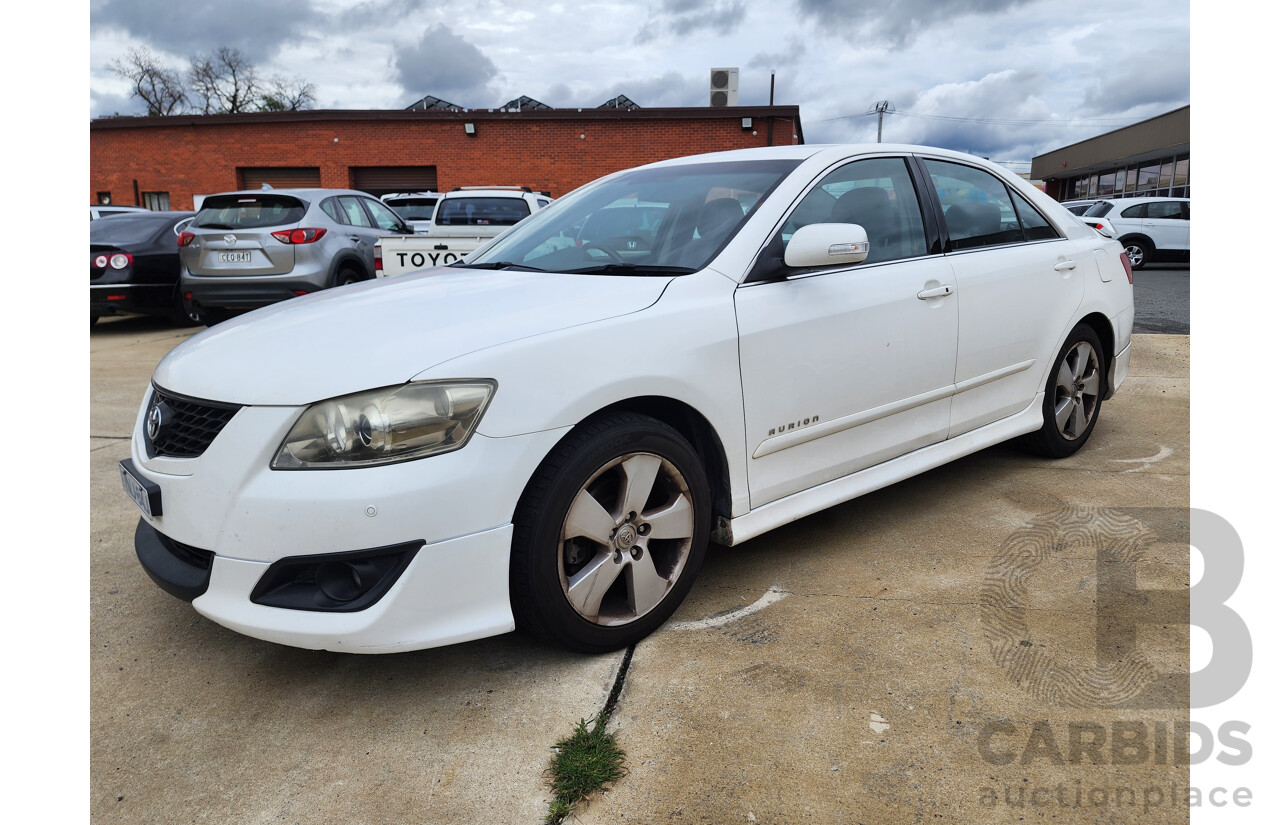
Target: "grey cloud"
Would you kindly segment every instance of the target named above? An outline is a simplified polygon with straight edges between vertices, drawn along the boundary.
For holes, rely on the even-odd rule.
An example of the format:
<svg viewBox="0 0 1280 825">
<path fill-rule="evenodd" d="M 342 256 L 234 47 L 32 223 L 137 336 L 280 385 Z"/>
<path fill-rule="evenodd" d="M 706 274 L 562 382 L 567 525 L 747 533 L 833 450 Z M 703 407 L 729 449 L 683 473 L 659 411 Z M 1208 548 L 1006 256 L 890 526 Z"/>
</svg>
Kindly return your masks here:
<svg viewBox="0 0 1280 825">
<path fill-rule="evenodd" d="M 626 96 L 643 108 L 706 106 L 708 102 L 708 88 L 706 79 L 693 80 L 673 71 L 659 76 L 623 80 L 604 86 L 592 87 L 575 92 L 563 83 L 554 85 L 546 90 L 544 95 L 532 95 L 554 108 L 595 108 L 621 94 Z"/>
<path fill-rule="evenodd" d="M 747 64 L 747 68 L 766 69 L 773 69 L 791 66 L 797 64 L 808 51 L 808 47 L 798 38 L 789 39 L 787 50 L 773 53 L 760 53 L 752 57 Z"/>
<path fill-rule="evenodd" d="M 681 37 L 704 29 L 719 33 L 731 33 L 739 26 L 745 14 L 745 0 L 665 0 L 657 12 L 650 11 L 650 16 L 635 37 L 636 44 L 644 44 L 665 36 Z"/>
<path fill-rule="evenodd" d="M 884 4 L 869 3 L 864 0 L 797 0 L 801 15 L 817 22 L 821 27 L 847 33 L 858 33 L 873 37 L 885 37 L 894 47 L 902 47 L 911 43 L 919 31 L 937 25 L 945 25 L 960 15 L 996 15 L 1035 0 L 892 0 Z"/>
<path fill-rule="evenodd" d="M 420 40 L 413 45 L 397 47 L 393 59 L 396 80 L 405 90 L 410 102 L 426 95 L 432 95 L 466 108 L 483 108 L 502 104 L 491 84 L 498 73 L 495 64 L 476 47 L 444 25 L 435 25 L 425 31 Z"/>
<path fill-rule="evenodd" d="M 313 7 L 311 0 L 221 0 L 217 3 L 190 3 L 176 6 L 165 0 L 105 0 L 92 6 L 90 12 L 91 26 L 118 30 L 159 50 L 187 56 L 210 52 L 220 46 L 238 49 L 253 63 L 271 60 L 283 43 L 299 41 L 324 16 Z"/>
<path fill-rule="evenodd" d="M 145 106 L 136 98 L 126 95 L 101 93 L 90 90 L 90 117 L 95 118 L 116 115 L 143 115 L 147 112 Z"/>
<path fill-rule="evenodd" d="M 1133 55 L 1122 64 L 1108 64 L 1118 70 L 1104 75 L 1086 87 L 1079 112 L 1089 115 L 1121 114 L 1137 109 L 1155 110 L 1151 114 L 1169 110 L 1188 103 L 1190 98 L 1190 44 L 1185 42 Z"/>
<path fill-rule="evenodd" d="M 343 30 L 356 30 L 375 27 L 381 28 L 387 26 L 388 22 L 402 21 L 430 6 L 425 0 L 367 0 L 342 11 L 338 17 L 338 22 Z"/>
</svg>

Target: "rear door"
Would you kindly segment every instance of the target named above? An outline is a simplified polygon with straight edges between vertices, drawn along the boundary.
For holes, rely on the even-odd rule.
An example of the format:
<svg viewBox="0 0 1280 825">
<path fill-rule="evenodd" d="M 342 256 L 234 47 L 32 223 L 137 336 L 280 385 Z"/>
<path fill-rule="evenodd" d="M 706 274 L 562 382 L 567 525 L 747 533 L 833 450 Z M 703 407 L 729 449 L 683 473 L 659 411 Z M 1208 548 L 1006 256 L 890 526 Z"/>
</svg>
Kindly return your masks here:
<svg viewBox="0 0 1280 825">
<path fill-rule="evenodd" d="M 1142 223 L 1144 230 L 1155 243 L 1157 249 L 1185 251 L 1189 249 L 1189 205 L 1180 201 L 1157 201 L 1147 204 L 1146 216 Z"/>
<path fill-rule="evenodd" d="M 200 210 L 187 229 L 197 237 L 182 251 L 183 263 L 191 274 L 201 276 L 236 276 L 285 274 L 293 271 L 295 260 L 294 247 L 273 237 L 271 233 L 296 229 L 306 212 L 306 204 L 296 197 L 264 192 L 258 193 L 211 196 L 205 199 Z"/>
<path fill-rule="evenodd" d="M 949 438 L 1025 410 L 1041 389 L 1048 361 L 1054 358 L 1084 293 L 1084 277 L 1098 277 L 1091 246 L 1064 238 L 1027 200 L 988 170 L 951 160 L 921 158 L 940 205 L 947 257 L 956 282 L 958 312 L 958 346 Z"/>
</svg>

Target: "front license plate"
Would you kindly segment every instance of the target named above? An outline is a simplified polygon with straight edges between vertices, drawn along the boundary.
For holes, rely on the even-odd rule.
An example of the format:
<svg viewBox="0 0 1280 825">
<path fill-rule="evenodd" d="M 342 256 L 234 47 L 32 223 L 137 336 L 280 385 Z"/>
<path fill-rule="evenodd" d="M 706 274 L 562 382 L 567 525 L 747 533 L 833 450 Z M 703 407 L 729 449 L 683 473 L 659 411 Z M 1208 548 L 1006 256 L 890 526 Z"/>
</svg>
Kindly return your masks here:
<svg viewBox="0 0 1280 825">
<path fill-rule="evenodd" d="M 137 475 L 131 459 L 124 459 L 119 466 L 122 484 L 126 492 L 148 518 L 153 519 L 162 514 L 161 503 L 161 490 L 159 485 Z"/>
<path fill-rule="evenodd" d="M 225 263 L 246 263 L 252 260 L 251 252 L 245 251 L 239 252 L 222 252 L 218 253 L 219 261 Z"/>
</svg>

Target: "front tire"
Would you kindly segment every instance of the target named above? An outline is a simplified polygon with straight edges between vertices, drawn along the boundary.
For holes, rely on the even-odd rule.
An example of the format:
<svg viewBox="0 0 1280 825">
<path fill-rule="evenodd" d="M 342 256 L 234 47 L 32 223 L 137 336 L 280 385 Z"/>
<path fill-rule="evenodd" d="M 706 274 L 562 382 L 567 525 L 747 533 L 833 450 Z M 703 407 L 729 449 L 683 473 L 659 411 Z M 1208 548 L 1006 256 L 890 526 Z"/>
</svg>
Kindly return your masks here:
<svg viewBox="0 0 1280 825">
<path fill-rule="evenodd" d="M 1025 437 L 1021 444 L 1032 452 L 1054 458 L 1064 458 L 1077 452 L 1087 441 L 1097 422 L 1107 384 L 1105 352 L 1096 332 L 1087 324 L 1079 324 L 1072 330 L 1059 353 L 1047 382 L 1043 407 L 1044 422 L 1040 430 Z"/>
<path fill-rule="evenodd" d="M 703 467 L 694 449 L 676 430 L 649 416 L 623 412 L 588 420 L 571 432 L 544 461 L 528 484 L 516 511 L 510 573 L 511 598 L 517 629 L 581 652 L 600 653 L 628 646 L 647 636 L 668 619 L 688 593 L 704 559 L 710 531 L 710 494 Z"/>
</svg>

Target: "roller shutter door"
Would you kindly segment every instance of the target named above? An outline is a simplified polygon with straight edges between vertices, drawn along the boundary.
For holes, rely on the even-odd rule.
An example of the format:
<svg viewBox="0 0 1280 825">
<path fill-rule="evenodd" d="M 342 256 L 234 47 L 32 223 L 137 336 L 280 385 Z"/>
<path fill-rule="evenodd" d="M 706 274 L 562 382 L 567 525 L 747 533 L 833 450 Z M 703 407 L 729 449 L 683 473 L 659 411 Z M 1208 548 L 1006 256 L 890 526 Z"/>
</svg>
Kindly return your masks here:
<svg viewBox="0 0 1280 825">
<path fill-rule="evenodd" d="M 437 181 L 436 166 L 381 166 L 379 167 L 350 167 L 352 188 L 377 196 L 392 193 L 430 191 L 436 191 Z"/>
</svg>

